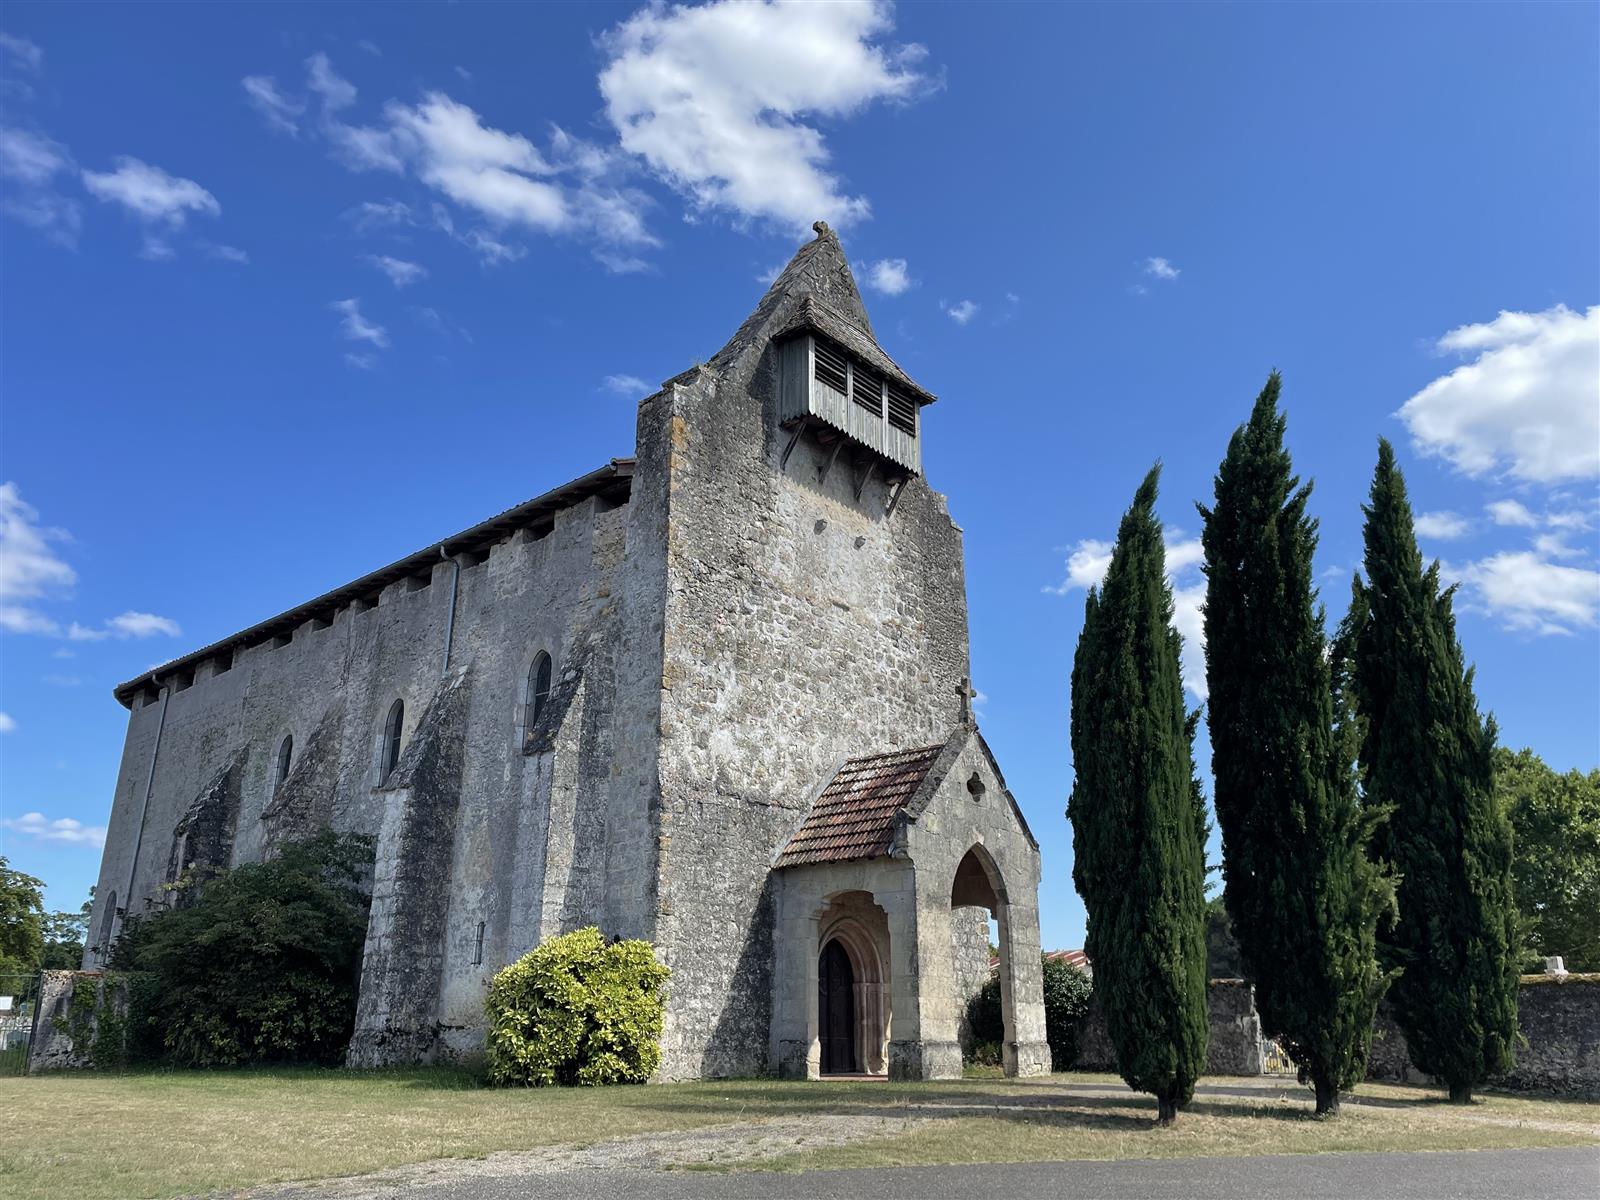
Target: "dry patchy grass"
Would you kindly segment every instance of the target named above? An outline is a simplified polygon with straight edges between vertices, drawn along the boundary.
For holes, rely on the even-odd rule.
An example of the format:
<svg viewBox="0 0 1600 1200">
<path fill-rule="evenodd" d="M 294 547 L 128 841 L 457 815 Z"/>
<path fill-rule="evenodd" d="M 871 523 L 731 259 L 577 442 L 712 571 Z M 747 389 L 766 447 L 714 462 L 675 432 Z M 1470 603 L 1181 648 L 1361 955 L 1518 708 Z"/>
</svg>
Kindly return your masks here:
<svg viewBox="0 0 1600 1200">
<path fill-rule="evenodd" d="M 1334 1123 L 1310 1120 L 1309 1094 L 1289 1100 L 1262 1093 L 1200 1097 L 1173 1131 L 1152 1131 L 1153 1102 L 1129 1094 L 1109 1076 L 1068 1075 L 1024 1082 L 978 1079 L 926 1084 L 729 1082 L 595 1090 L 488 1090 L 467 1075 L 440 1070 L 381 1073 L 302 1070 L 200 1073 L 70 1074 L 0 1080 L 0 1195 L 26 1200 L 48 1197 L 170 1197 L 274 1182 L 363 1173 L 431 1159 L 594 1143 L 642 1134 L 821 1113 L 898 1119 L 893 1135 L 778 1160 L 786 1168 L 941 1162 L 1279 1153 L 1353 1149 L 1433 1149 L 1582 1144 L 1600 1141 L 1600 1106 L 1494 1096 L 1469 1110 L 1453 1109 L 1422 1089 L 1368 1086 Z"/>
</svg>

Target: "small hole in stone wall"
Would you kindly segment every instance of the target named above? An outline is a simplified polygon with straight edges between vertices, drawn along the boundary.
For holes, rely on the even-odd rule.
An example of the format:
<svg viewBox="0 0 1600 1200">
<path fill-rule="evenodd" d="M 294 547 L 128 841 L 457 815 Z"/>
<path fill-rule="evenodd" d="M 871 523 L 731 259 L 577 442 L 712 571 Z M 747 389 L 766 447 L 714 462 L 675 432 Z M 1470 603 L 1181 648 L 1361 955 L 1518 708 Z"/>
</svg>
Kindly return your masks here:
<svg viewBox="0 0 1600 1200">
<path fill-rule="evenodd" d="M 481 965 L 483 961 L 484 940 L 486 925 L 485 921 L 480 921 L 477 926 L 476 939 L 473 961 L 473 965 Z"/>
<path fill-rule="evenodd" d="M 826 530 L 828 523 L 826 519 L 819 519 L 815 522 L 814 529 L 814 533 L 821 534 Z"/>
<path fill-rule="evenodd" d="M 967 782 L 966 787 L 974 802 L 981 802 L 986 791 L 986 786 L 978 774 L 974 772 Z"/>
<path fill-rule="evenodd" d="M 856 549 L 860 549 L 864 547 L 867 539 L 863 536 L 857 536 L 854 540 L 854 545 Z"/>
</svg>

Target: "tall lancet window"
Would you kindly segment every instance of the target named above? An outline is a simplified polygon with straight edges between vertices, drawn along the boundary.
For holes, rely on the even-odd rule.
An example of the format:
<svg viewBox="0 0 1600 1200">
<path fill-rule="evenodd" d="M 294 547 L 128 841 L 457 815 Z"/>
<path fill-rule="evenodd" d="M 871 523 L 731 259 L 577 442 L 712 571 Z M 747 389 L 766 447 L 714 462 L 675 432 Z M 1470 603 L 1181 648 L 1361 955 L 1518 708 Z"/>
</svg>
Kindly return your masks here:
<svg viewBox="0 0 1600 1200">
<path fill-rule="evenodd" d="M 292 760 L 293 740 L 292 735 L 286 735 L 280 745 L 277 756 L 276 765 L 275 789 L 282 786 L 288 776 Z"/>
<path fill-rule="evenodd" d="M 404 701 L 397 699 L 388 714 L 383 733 L 380 766 L 380 782 L 386 780 L 398 764 L 401 751 L 401 743 L 404 715 Z"/>
<path fill-rule="evenodd" d="M 541 651 L 530 665 L 528 677 L 524 724 L 525 730 L 531 732 L 548 701 L 552 682 L 552 661 L 549 655 Z"/>
</svg>

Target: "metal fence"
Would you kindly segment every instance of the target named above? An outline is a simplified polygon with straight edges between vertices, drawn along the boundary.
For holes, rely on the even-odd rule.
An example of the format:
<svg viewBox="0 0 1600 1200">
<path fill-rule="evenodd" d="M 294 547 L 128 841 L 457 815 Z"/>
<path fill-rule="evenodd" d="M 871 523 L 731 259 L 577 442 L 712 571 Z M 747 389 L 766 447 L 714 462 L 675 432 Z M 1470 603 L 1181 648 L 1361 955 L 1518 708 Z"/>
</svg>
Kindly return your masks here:
<svg viewBox="0 0 1600 1200">
<path fill-rule="evenodd" d="M 1277 1041 L 1271 1038 L 1262 1038 L 1262 1074 L 1271 1075 L 1294 1076 L 1298 1075 L 1298 1067 Z"/>
<path fill-rule="evenodd" d="M 26 975 L 0 975 L 0 1075 L 18 1075 L 26 1071 L 40 981 L 38 973 Z"/>
</svg>

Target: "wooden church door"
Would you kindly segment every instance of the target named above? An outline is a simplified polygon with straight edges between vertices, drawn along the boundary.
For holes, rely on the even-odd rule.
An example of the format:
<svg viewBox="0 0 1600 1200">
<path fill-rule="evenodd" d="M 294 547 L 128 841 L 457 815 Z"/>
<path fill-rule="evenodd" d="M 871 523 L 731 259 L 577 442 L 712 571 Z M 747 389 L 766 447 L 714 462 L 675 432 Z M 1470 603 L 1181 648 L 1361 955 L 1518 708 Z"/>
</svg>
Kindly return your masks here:
<svg viewBox="0 0 1600 1200">
<path fill-rule="evenodd" d="M 819 1003 L 818 1008 L 822 1074 L 848 1074 L 858 1072 L 855 1042 L 855 1003 L 853 971 L 848 957 L 837 940 L 831 940 L 823 950 L 819 965 Z"/>
</svg>

